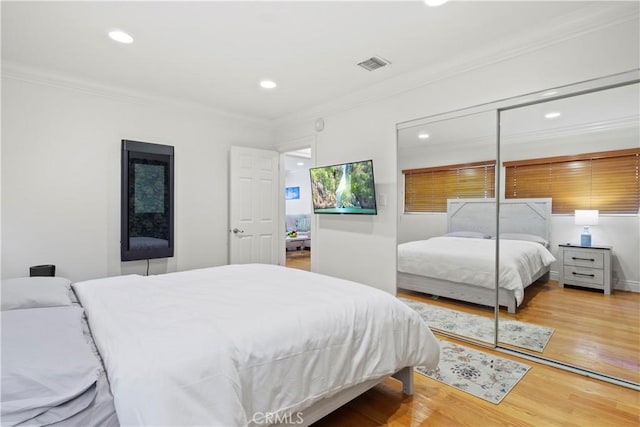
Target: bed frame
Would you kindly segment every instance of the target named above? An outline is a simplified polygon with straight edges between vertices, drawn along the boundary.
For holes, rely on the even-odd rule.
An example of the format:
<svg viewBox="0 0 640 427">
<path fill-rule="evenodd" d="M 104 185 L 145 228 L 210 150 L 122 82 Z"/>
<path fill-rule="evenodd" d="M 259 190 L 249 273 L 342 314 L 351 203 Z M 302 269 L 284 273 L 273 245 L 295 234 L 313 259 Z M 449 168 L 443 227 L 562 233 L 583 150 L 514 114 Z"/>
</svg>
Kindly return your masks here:
<svg viewBox="0 0 640 427">
<path fill-rule="evenodd" d="M 540 198 L 538 199 L 511 199 L 500 202 L 500 233 L 522 233 L 531 234 L 543 237 L 550 242 L 550 224 L 552 204 L 552 198 Z M 397 287 L 403 289 L 494 307 L 496 298 L 494 289 L 485 288 L 462 283 L 406 273 L 397 272 Z M 448 232 L 459 231 L 477 231 L 496 237 L 496 199 L 449 199 L 447 205 L 447 226 Z M 508 313 L 515 313 L 517 305 L 513 291 L 500 288 L 498 298 L 499 306 L 507 307 Z M 538 272 L 534 277 L 532 283 L 543 277 L 549 277 L 549 266 Z M 531 284 L 526 284 L 525 288 Z"/>
<path fill-rule="evenodd" d="M 305 427 L 319 420 L 377 385 L 390 376 L 386 375 L 380 378 L 370 380 L 359 384 L 342 391 L 331 397 L 320 400 L 308 408 L 300 411 L 303 415 L 303 420 L 300 425 Z M 413 367 L 405 367 L 391 376 L 402 382 L 402 390 L 405 395 L 413 395 Z M 283 423 L 273 425 L 277 426 L 291 426 L 291 424 Z M 296 414 L 291 414 L 293 420 L 296 420 Z"/>
</svg>

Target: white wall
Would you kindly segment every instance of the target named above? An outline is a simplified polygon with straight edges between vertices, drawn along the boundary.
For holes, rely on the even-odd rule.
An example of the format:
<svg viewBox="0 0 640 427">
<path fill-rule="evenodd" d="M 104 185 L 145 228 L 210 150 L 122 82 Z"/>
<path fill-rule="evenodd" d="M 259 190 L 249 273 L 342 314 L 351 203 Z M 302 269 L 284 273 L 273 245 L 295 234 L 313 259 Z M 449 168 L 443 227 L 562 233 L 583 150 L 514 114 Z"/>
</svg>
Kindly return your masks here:
<svg viewBox="0 0 640 427">
<path fill-rule="evenodd" d="M 83 91 L 24 81 L 3 76 L 2 85 L 2 277 L 28 276 L 28 266 L 38 264 L 56 264 L 58 276 L 79 280 L 130 273 L 145 274 L 146 261 L 120 263 L 120 151 L 122 138 L 175 146 L 175 257 L 150 261 L 152 274 L 228 263 L 228 160 L 230 145 L 257 146 L 273 146 L 271 129 L 267 124 L 223 116 L 201 110 L 153 105 L 149 102 L 129 101 L 118 96 L 107 97 Z"/>
<path fill-rule="evenodd" d="M 291 199 L 285 201 L 285 210 L 287 215 L 311 214 L 311 191 L 309 173 L 309 169 L 305 169 L 301 170 L 291 170 L 286 172 L 285 181 L 286 187 L 299 187 L 300 195 L 300 199 Z"/>
<path fill-rule="evenodd" d="M 526 52 L 519 52 L 493 63 L 444 76 L 435 77 L 425 70 L 425 84 L 413 90 L 401 92 L 393 96 L 379 98 L 341 111 L 328 110 L 320 115 L 321 107 L 317 107 L 307 116 L 280 122 L 277 131 L 277 141 L 287 141 L 313 134 L 313 124 L 316 116 L 323 115 L 326 129 L 317 136 L 316 164 L 329 164 L 368 158 L 373 159 L 379 192 L 388 194 L 388 206 L 381 208 L 378 216 L 365 218 L 343 217 L 318 217 L 318 231 L 314 237 L 314 250 L 312 254 L 315 271 L 355 280 L 395 293 L 396 254 L 397 186 L 396 124 L 405 121 L 586 80 L 639 68 L 638 29 L 637 19 L 624 22 L 588 33 L 584 32 L 550 42 L 545 46 L 537 45 Z M 370 88 L 369 93 L 376 93 L 376 88 Z"/>
</svg>

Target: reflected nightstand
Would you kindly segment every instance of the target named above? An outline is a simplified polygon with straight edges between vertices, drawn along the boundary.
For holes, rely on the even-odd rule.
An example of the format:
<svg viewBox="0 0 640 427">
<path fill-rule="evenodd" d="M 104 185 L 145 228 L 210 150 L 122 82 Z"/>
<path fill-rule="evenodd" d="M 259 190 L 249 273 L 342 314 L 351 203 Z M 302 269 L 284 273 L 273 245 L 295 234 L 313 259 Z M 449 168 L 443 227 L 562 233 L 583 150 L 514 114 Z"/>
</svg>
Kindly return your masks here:
<svg viewBox="0 0 640 427">
<path fill-rule="evenodd" d="M 583 246 L 575 244 L 559 244 L 560 263 L 559 286 L 570 285 L 598 289 L 602 289 L 606 295 L 611 294 L 612 273 L 611 270 L 611 260 L 612 246 L 606 246 L 602 245 L 594 246 Z"/>
</svg>

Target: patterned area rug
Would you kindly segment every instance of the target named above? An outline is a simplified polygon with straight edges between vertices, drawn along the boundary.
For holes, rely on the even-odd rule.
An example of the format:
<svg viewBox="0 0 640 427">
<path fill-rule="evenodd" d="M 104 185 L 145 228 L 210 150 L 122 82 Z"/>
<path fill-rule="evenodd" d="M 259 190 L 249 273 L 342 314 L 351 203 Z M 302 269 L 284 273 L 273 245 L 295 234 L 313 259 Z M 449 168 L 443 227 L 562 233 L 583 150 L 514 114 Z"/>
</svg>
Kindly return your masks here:
<svg viewBox="0 0 640 427">
<path fill-rule="evenodd" d="M 492 343 L 494 339 L 494 319 L 449 309 L 404 298 L 398 298 L 420 314 L 430 327 Z M 543 351 L 554 331 L 552 328 L 512 320 L 500 319 L 499 324 L 499 338 L 500 342 L 539 352 Z"/>
<path fill-rule="evenodd" d="M 428 370 L 422 367 L 416 367 L 415 371 L 419 373 L 495 404 L 499 403 L 524 376 L 529 370 L 530 366 L 510 360 L 445 341 L 440 341 L 441 353 L 439 365 L 436 369 Z"/>
</svg>

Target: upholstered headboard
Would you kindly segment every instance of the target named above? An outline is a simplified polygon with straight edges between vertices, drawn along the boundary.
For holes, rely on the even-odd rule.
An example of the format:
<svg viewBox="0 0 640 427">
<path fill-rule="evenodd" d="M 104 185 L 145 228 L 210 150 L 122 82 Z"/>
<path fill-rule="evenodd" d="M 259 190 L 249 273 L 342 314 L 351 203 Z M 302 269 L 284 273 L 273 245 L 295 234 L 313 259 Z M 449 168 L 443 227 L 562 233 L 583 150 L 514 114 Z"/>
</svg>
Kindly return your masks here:
<svg viewBox="0 0 640 427">
<path fill-rule="evenodd" d="M 500 202 L 500 233 L 525 233 L 542 237 L 550 242 L 550 223 L 552 207 L 552 198 L 539 198 L 537 199 L 511 199 Z M 496 204 L 495 199 L 448 199 L 447 204 L 447 232 L 460 231 L 477 231 L 496 237 Z"/>
</svg>

